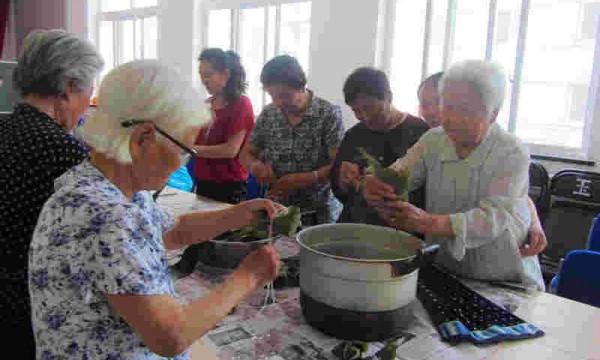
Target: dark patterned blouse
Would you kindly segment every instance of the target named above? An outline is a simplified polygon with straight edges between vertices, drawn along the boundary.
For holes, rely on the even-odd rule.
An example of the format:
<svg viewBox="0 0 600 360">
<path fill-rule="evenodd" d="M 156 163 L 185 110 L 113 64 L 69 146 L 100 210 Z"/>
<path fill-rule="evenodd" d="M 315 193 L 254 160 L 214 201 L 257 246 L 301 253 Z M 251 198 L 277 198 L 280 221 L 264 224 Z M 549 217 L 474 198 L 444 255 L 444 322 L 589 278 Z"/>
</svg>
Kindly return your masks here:
<svg viewBox="0 0 600 360">
<path fill-rule="evenodd" d="M 331 162 L 328 150 L 339 146 L 344 132 L 341 108 L 319 97 L 313 96 L 311 91 L 311 101 L 299 124 L 291 126 L 286 116 L 273 104 L 267 105 L 260 114 L 250 137 L 249 141 L 260 153 L 261 161 L 270 163 L 277 178 L 288 174 L 312 171 L 327 165 Z M 304 211 L 317 211 L 317 222 L 322 223 L 335 221 L 336 215 L 335 201 L 328 182 L 322 182 L 305 189 L 297 190 L 287 199 L 283 201 L 287 206 L 294 205 L 298 206 Z"/>
<path fill-rule="evenodd" d="M 401 124 L 392 129 L 384 131 L 373 130 L 368 128 L 361 121 L 347 131 L 341 144 L 331 174 L 331 183 L 334 194 L 343 204 L 343 210 L 337 222 L 362 223 L 387 226 L 384 220 L 380 218 L 376 211 L 367 204 L 360 191 L 356 191 L 350 186 L 346 193 L 338 188 L 338 179 L 340 166 L 343 161 L 351 162 L 359 165 L 363 170 L 366 166 L 366 162 L 360 154 L 358 149 L 362 147 L 370 154 L 375 157 L 386 167 L 405 155 L 408 149 L 428 130 L 428 126 L 422 119 L 409 115 Z M 410 202 L 420 207 L 424 206 L 422 199 L 423 195 L 422 191 L 410 193 Z"/>
<path fill-rule="evenodd" d="M 44 203 L 54 191 L 54 180 L 68 169 L 84 160 L 88 156 L 85 145 L 61 128 L 54 120 L 31 105 L 19 104 L 14 109 L 13 113 L 0 117 L 0 285 L 2 289 L 0 300 L 0 316 L 4 322 L 5 326 L 23 328 L 23 323 L 29 324 L 31 320 L 27 280 L 28 252 L 33 231 Z"/>
</svg>

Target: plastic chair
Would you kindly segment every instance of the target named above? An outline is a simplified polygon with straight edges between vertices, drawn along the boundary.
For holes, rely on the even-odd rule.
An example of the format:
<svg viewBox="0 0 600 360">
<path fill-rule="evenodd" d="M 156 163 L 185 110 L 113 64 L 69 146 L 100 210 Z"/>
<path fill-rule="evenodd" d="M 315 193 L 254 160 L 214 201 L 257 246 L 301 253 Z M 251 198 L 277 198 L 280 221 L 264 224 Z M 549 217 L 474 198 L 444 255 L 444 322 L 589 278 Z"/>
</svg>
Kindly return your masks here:
<svg viewBox="0 0 600 360">
<path fill-rule="evenodd" d="M 256 177 L 251 173 L 249 173 L 246 186 L 246 199 L 249 200 L 257 198 L 261 198 L 265 197 L 266 193 L 266 186 L 262 185 L 258 183 Z"/>
<path fill-rule="evenodd" d="M 549 279 L 557 274 L 561 261 L 569 251 L 584 249 L 588 246 L 588 239 L 591 227 L 595 217 L 600 213 L 600 174 L 592 172 L 573 170 L 564 170 L 555 174 L 550 180 L 550 204 L 548 214 L 544 224 L 544 228 L 548 241 L 548 246 L 540 256 L 540 260 L 545 278 Z"/>
<path fill-rule="evenodd" d="M 573 300 L 591 305 L 596 307 L 600 307 L 600 270 L 600 252 L 588 250 L 575 250 L 568 253 L 563 262 L 561 267 L 556 285 L 556 294 Z"/>
<path fill-rule="evenodd" d="M 598 214 L 594 219 L 588 238 L 588 244 L 587 249 L 595 251 L 600 252 L 600 214 Z"/>
<path fill-rule="evenodd" d="M 595 217 L 595 218 L 590 230 L 588 238 L 588 243 L 587 250 L 595 251 L 596 252 L 600 252 L 600 214 Z M 556 293 L 557 289 L 558 279 L 560 274 L 560 270 L 559 273 L 555 276 L 552 279 L 549 286 L 549 292 Z M 562 267 L 562 261 L 561 263 L 558 268 Z"/>
<path fill-rule="evenodd" d="M 168 180 L 167 185 L 168 186 L 192 193 L 194 182 L 191 175 L 190 175 L 186 166 L 182 166 L 170 176 Z"/>
<path fill-rule="evenodd" d="M 529 166 L 529 195 L 533 201 L 536 207 L 538 215 L 542 224 L 544 224 L 547 216 L 550 203 L 550 191 L 549 193 L 550 179 L 549 174 L 546 168 L 539 162 L 532 160 Z"/>
<path fill-rule="evenodd" d="M 192 181 L 192 186 L 190 192 L 195 192 L 196 187 L 197 183 L 197 180 L 194 175 L 194 170 L 195 158 L 191 157 L 187 162 L 185 166 L 190 177 L 191 177 Z"/>
</svg>

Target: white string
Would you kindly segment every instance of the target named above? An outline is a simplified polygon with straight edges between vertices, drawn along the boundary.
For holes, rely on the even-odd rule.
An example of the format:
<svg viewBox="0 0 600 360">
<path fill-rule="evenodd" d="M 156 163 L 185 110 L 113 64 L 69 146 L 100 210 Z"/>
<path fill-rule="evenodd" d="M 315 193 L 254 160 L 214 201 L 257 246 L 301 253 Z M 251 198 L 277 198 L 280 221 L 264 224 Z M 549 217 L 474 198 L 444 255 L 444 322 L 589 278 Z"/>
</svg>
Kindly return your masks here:
<svg viewBox="0 0 600 360">
<path fill-rule="evenodd" d="M 259 311 L 259 315 L 267 306 L 276 304 L 275 289 L 274 291 L 273 283 L 272 281 L 266 284 L 265 295 L 263 303 Z M 273 243 L 273 223 L 274 217 L 271 217 L 270 220 L 268 230 L 268 234 L 269 244 Z"/>
</svg>

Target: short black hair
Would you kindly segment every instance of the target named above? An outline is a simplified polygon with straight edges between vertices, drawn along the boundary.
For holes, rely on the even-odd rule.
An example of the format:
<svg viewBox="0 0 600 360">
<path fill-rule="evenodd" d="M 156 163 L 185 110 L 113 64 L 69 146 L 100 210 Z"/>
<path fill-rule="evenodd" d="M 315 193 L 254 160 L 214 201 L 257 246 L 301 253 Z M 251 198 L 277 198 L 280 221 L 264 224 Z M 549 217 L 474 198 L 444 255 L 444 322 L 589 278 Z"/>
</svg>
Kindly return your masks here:
<svg viewBox="0 0 600 360">
<path fill-rule="evenodd" d="M 284 85 L 294 89 L 304 89 L 306 85 L 306 76 L 297 59 L 289 55 L 279 55 L 268 61 L 263 67 L 260 77 L 261 82 L 265 87 L 278 84 Z"/>
<path fill-rule="evenodd" d="M 205 61 L 211 64 L 212 67 L 221 72 L 229 69 L 230 75 L 223 91 L 223 97 L 228 102 L 236 101 L 241 95 L 245 94 L 247 86 L 245 70 L 241 63 L 239 55 L 233 51 L 224 51 L 219 48 L 207 48 L 201 52 L 198 58 L 199 61 Z"/>
<path fill-rule="evenodd" d="M 438 72 L 429 76 L 422 81 L 419 86 L 417 90 L 417 96 L 419 96 L 424 86 L 428 83 L 430 83 L 437 89 L 440 80 L 443 74 L 443 72 Z"/>
<path fill-rule="evenodd" d="M 344 83 L 343 90 L 346 104 L 350 105 L 354 103 L 359 95 L 365 95 L 374 97 L 380 100 L 384 100 L 386 94 L 391 93 L 389 81 L 386 74 L 382 71 L 371 67 L 360 67 L 353 71 L 347 78 Z"/>
</svg>

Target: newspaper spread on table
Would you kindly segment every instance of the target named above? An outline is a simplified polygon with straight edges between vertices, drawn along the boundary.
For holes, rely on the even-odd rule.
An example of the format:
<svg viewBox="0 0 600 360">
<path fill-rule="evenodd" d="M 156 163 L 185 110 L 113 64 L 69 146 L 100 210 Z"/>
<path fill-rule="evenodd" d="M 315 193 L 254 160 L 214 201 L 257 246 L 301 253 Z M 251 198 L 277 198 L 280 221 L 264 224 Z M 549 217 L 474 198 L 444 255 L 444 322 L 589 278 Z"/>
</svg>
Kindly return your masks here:
<svg viewBox="0 0 600 360">
<path fill-rule="evenodd" d="M 303 317 L 299 299 L 299 288 L 289 288 L 276 291 L 276 303 L 265 305 L 265 292 L 260 290 L 248 297 L 228 316 L 203 338 L 205 343 L 214 349 L 219 358 L 226 360 L 264 359 L 293 360 L 299 359 L 312 360 L 329 360 L 338 359 L 331 351 L 343 341 L 324 334 L 306 323 Z M 476 346 L 466 343 L 455 345 L 443 342 L 429 319 L 428 314 L 416 299 L 410 306 L 412 314 L 405 327 L 395 339 L 397 345 L 396 360 L 450 359 L 480 359 L 488 357 L 494 350 L 494 346 Z M 229 270 L 209 267 L 201 264 L 195 273 L 176 282 L 176 289 L 182 301 L 186 302 L 205 295 L 227 275 Z M 527 298 L 528 293 L 514 289 L 493 287 L 475 281 L 465 283 L 470 287 L 494 302 L 512 312 Z M 293 255 L 296 250 L 294 240 L 288 239 L 277 244 L 284 257 Z"/>
</svg>

